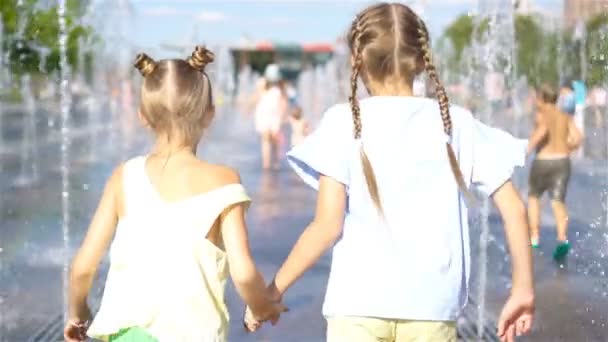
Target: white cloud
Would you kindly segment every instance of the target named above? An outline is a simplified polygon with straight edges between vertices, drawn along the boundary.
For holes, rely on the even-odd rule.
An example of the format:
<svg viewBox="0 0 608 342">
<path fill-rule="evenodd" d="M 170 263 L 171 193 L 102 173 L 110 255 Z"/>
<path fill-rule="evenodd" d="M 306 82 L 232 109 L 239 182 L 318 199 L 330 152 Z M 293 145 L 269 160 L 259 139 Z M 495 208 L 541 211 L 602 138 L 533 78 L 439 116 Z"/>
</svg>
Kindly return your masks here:
<svg viewBox="0 0 608 342">
<path fill-rule="evenodd" d="M 149 7 L 144 9 L 143 11 L 145 15 L 152 16 L 159 16 L 161 17 L 176 16 L 183 13 L 179 10 L 173 7 L 167 6 L 157 6 L 153 7 Z"/>
<path fill-rule="evenodd" d="M 196 17 L 197 20 L 204 22 L 220 22 L 224 21 L 228 18 L 227 17 L 224 13 L 216 11 L 204 11 L 199 13 Z"/>
</svg>

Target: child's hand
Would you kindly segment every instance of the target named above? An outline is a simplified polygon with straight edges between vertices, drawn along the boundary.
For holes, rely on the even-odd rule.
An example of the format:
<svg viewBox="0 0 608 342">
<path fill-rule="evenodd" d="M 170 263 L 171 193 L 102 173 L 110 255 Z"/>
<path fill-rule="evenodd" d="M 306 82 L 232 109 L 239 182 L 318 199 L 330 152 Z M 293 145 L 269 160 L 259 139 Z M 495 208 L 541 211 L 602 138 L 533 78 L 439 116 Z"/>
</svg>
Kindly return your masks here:
<svg viewBox="0 0 608 342">
<path fill-rule="evenodd" d="M 254 332 L 260 328 L 263 322 L 270 321 L 273 326 L 278 322 L 281 313 L 288 311 L 288 308 L 281 303 L 282 299 L 282 296 L 275 286 L 274 282 L 271 282 L 267 289 L 267 297 L 269 300 L 269 305 L 266 306 L 260 310 L 254 312 L 248 305 L 244 315 L 244 326 L 247 331 Z"/>
<path fill-rule="evenodd" d="M 253 332 L 259 329 L 262 325 L 262 323 L 269 321 L 273 325 L 277 324 L 282 313 L 290 310 L 282 303 L 278 302 L 272 302 L 267 306 L 263 308 L 254 311 L 248 306 L 245 311 L 245 316 L 243 319 L 243 323 L 247 331 Z"/>
<path fill-rule="evenodd" d="M 259 321 L 254 318 L 250 308 L 248 305 L 245 310 L 243 321 L 244 327 L 247 332 L 254 332 L 258 330 L 261 326 L 263 322 Z"/>
<path fill-rule="evenodd" d="M 72 318 L 67 322 L 64 331 L 64 335 L 65 341 L 70 342 L 82 342 L 87 340 L 87 336 L 86 333 L 88 329 L 92 317 L 89 309 L 90 308 L 86 307 L 82 309 L 82 312 L 77 316 L 79 317 Z"/>
<path fill-rule="evenodd" d="M 529 294 L 512 294 L 505 304 L 501 313 L 498 324 L 498 335 L 503 342 L 514 342 L 514 335 L 520 336 L 529 332 L 532 325 L 534 314 L 534 297 L 531 290 Z"/>
<path fill-rule="evenodd" d="M 276 325 L 280 317 L 281 313 L 288 311 L 288 308 L 281 303 L 272 303 L 271 306 L 263 311 L 255 312 L 248 306 L 246 308 L 243 321 L 244 327 L 248 332 L 255 332 L 263 325 L 261 324 L 267 321 L 270 321 L 272 325 Z"/>
</svg>

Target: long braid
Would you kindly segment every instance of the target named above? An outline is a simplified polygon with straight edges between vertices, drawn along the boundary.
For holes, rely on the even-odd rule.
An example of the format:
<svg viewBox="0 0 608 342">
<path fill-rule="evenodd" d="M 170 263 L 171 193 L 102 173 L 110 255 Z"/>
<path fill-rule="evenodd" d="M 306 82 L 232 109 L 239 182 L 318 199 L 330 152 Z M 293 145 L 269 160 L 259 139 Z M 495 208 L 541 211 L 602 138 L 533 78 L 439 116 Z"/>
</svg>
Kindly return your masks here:
<svg viewBox="0 0 608 342">
<path fill-rule="evenodd" d="M 362 24 L 360 18 L 356 18 L 352 26 L 351 34 L 352 44 L 352 53 L 354 57 L 354 61 L 351 76 L 351 95 L 349 98 L 352 114 L 354 131 L 354 139 L 361 139 L 362 133 L 361 111 L 357 97 L 358 79 L 361 70 L 362 62 L 362 50 L 360 41 L 363 30 Z M 361 143 L 360 152 L 362 167 L 370 196 L 376 207 L 380 216 L 384 216 L 383 209 L 381 203 L 379 190 L 376 178 L 370 161 L 366 153 Z"/>
<path fill-rule="evenodd" d="M 356 96 L 358 87 L 358 79 L 361 68 L 362 60 L 360 44 L 360 39 L 361 31 L 357 20 L 354 25 L 353 36 L 353 49 L 354 61 L 350 80 L 351 84 L 351 94 L 349 98 L 352 113 L 354 128 L 354 138 L 357 139 L 361 138 L 362 126 L 360 115 L 360 107 Z"/>
<path fill-rule="evenodd" d="M 424 23 L 420 17 L 417 17 L 419 26 L 418 29 L 419 37 L 419 41 L 422 53 L 422 57 L 424 64 L 424 69 L 431 80 L 434 84 L 440 109 L 441 117 L 445 134 L 448 136 L 449 140 L 446 144 L 447 151 L 451 169 L 460 190 L 468 199 L 473 199 L 471 193 L 469 192 L 457 159 L 451 144 L 452 132 L 453 127 L 450 112 L 449 99 L 446 90 L 439 77 L 435 65 L 433 64 L 428 31 Z"/>
</svg>

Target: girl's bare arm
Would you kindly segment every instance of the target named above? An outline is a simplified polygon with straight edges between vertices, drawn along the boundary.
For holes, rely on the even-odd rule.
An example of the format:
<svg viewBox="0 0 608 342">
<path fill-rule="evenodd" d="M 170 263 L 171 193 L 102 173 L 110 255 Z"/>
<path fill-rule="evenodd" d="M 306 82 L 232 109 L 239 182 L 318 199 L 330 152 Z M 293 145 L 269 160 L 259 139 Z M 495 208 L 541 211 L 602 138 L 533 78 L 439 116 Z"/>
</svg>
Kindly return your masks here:
<svg viewBox="0 0 608 342">
<path fill-rule="evenodd" d="M 299 278 L 310 268 L 315 264 L 325 251 L 327 251 L 335 242 L 342 232 L 346 202 L 346 190 L 344 185 L 331 178 L 325 176 L 321 176 L 320 181 L 315 218 L 302 234 L 284 263 L 279 270 L 275 278 L 273 286 L 279 293 L 283 293 Z"/>
<path fill-rule="evenodd" d="M 533 273 L 532 258 L 529 235 L 529 229 L 525 206 L 513 184 L 509 181 L 496 191 L 492 197 L 501 215 L 504 222 L 504 227 L 512 263 L 512 292 L 526 295 L 533 296 Z"/>
<path fill-rule="evenodd" d="M 122 209 L 121 205 L 122 197 L 122 167 L 118 167 L 114 172 L 107 183 L 103 194 L 83 242 L 73 260 L 70 274 L 69 293 L 69 311 L 70 319 L 78 321 L 88 314 L 87 297 L 100 262 L 105 254 L 114 235 L 120 212 Z"/>
<path fill-rule="evenodd" d="M 257 269 L 250 251 L 244 216 L 244 205 L 240 204 L 227 209 L 221 218 L 222 236 L 230 267 L 230 272 L 232 279 L 239 294 L 247 305 L 248 305 L 255 311 L 266 305 L 268 301 L 266 296 L 265 283 L 263 278 Z"/>
</svg>

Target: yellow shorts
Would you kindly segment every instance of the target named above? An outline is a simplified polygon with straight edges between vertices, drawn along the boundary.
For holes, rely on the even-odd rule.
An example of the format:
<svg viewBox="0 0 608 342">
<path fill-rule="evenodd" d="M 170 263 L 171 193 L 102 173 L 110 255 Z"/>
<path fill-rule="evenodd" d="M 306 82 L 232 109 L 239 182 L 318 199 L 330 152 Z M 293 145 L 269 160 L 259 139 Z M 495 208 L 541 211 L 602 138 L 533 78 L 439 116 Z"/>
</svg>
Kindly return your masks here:
<svg viewBox="0 0 608 342">
<path fill-rule="evenodd" d="M 457 338 L 455 322 L 445 321 L 425 321 L 395 320 L 361 317 L 331 317 L 327 319 L 328 323 L 327 334 L 327 342 L 419 342 L 456 342 Z"/>
</svg>

